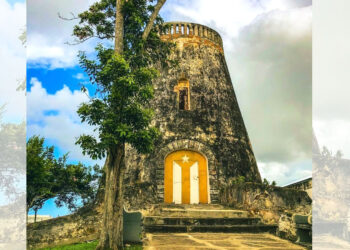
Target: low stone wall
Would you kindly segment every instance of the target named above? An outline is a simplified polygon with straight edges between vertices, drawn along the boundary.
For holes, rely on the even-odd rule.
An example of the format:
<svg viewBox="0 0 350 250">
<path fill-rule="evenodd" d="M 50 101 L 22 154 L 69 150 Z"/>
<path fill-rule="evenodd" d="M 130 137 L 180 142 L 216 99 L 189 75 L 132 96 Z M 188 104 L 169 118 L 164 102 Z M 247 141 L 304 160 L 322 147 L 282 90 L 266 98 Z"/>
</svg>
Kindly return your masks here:
<svg viewBox="0 0 350 250">
<path fill-rule="evenodd" d="M 225 205 L 238 209 L 248 210 L 252 216 L 258 216 L 262 218 L 262 222 L 268 224 L 274 224 L 278 225 L 278 229 L 277 234 L 282 238 L 295 242 L 297 239 L 297 233 L 296 226 L 292 218 L 293 214 L 301 214 L 303 215 L 310 214 L 312 209 L 312 201 L 308 194 L 305 191 L 282 187 L 268 186 L 257 183 L 243 183 L 239 184 L 231 184 L 224 187 L 220 190 L 220 202 Z"/>
<path fill-rule="evenodd" d="M 35 249 L 39 248 L 83 242 L 97 239 L 99 235 L 98 229 L 101 222 L 102 217 L 98 210 L 94 209 L 84 208 L 73 214 L 35 223 L 28 224 L 27 229 L 27 245 L 29 249 Z"/>
<path fill-rule="evenodd" d="M 282 238 L 287 239 L 293 242 L 296 242 L 297 240 L 297 230 L 296 225 L 293 220 L 293 213 L 287 213 L 282 213 L 278 222 L 278 236 Z"/>
<path fill-rule="evenodd" d="M 271 224 L 278 223 L 281 214 L 288 212 L 292 213 L 307 214 L 311 212 L 311 200 L 307 193 L 304 191 L 281 187 L 269 186 L 257 183 L 243 183 L 239 184 L 231 184 L 224 187 L 219 191 L 220 203 L 234 208 L 248 210 L 253 215 L 261 216 L 264 223 Z"/>
</svg>

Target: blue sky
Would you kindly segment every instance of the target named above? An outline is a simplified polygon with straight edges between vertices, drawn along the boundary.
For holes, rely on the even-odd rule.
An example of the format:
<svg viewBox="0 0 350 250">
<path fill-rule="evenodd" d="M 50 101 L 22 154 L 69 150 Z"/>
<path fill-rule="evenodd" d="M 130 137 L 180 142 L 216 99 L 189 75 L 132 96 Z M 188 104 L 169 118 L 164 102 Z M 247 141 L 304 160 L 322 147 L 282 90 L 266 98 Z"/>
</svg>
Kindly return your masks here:
<svg viewBox="0 0 350 250">
<path fill-rule="evenodd" d="M 14 5 L 16 3 L 25 3 L 25 0 L 8 0 L 6 1 L 12 5 Z"/>
<path fill-rule="evenodd" d="M 54 70 L 45 68 L 28 68 L 27 75 L 28 79 L 34 78 L 43 79 L 43 86 L 49 94 L 55 94 L 58 90 L 62 89 L 64 85 L 68 85 L 71 90 L 79 90 L 81 85 L 80 85 L 84 80 L 86 76 L 83 70 L 78 66 L 68 68 L 59 68 Z M 27 91 L 30 91 L 32 85 L 28 84 L 27 87 Z"/>
<path fill-rule="evenodd" d="M 262 0 L 260 5 L 255 5 L 256 1 L 238 0 L 227 0 L 215 6 L 211 0 L 177 1 L 168 0 L 161 13 L 166 21 L 178 20 L 195 22 L 210 26 L 219 32 L 223 39 L 226 58 L 233 83 L 262 176 L 281 185 L 286 184 L 293 180 L 308 177 L 311 173 L 310 150 L 311 132 L 309 137 L 303 128 L 311 125 L 311 61 L 311 9 L 307 0 L 301 5 L 289 0 Z M 66 0 L 57 1 L 37 0 L 28 0 L 27 99 L 27 136 L 38 134 L 47 138 L 47 145 L 55 145 L 57 156 L 70 151 L 70 162 L 82 161 L 85 165 L 97 163 L 82 154 L 80 148 L 74 144 L 76 137 L 83 133 L 91 133 L 92 128 L 82 123 L 76 113 L 77 106 L 89 97 L 80 92 L 81 83 L 88 80 L 78 65 L 77 54 L 80 49 L 92 53 L 96 40 L 75 46 L 66 45 L 66 41 L 72 41 L 71 33 L 74 22 L 63 21 L 57 18 L 57 11 L 68 17 L 70 12 L 78 13 L 86 9 L 93 0 L 78 0 L 74 2 Z M 50 199 L 37 214 L 56 216 L 69 213 L 67 208 L 56 208 L 54 202 Z M 89 94 L 93 91 L 92 85 L 88 85 Z M 257 114 L 256 107 L 265 107 Z M 295 73 L 299 76 L 297 85 L 294 77 Z M 275 36 L 280 37 L 276 45 Z M 293 61 L 299 61 L 301 65 L 296 65 Z M 280 116 L 284 113 L 290 114 L 287 116 Z M 266 89 L 274 90 L 268 93 Z M 261 77 L 256 80 L 258 73 Z M 102 159 L 98 164 L 103 165 Z M 22 1 L 9 1 L 13 3 Z M 259 43 L 260 47 L 255 46 Z"/>
</svg>

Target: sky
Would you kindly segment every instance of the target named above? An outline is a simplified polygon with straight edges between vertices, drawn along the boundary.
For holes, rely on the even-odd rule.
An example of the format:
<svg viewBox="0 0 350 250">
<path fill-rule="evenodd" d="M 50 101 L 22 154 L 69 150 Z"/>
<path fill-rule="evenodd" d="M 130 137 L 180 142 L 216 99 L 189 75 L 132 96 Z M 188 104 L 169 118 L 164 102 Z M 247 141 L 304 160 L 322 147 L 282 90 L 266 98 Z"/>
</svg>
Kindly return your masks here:
<svg viewBox="0 0 350 250">
<path fill-rule="evenodd" d="M 313 75 L 313 127 L 320 146 L 327 146 L 333 153 L 339 150 L 343 153 L 344 158 L 350 159 L 350 128 L 349 95 L 350 91 L 349 76 L 349 63 L 350 51 L 349 47 L 350 31 L 348 27 L 349 21 L 349 16 L 347 11 L 350 6 L 350 2 L 346 0 L 341 0 L 337 1 L 337 5 L 329 5 L 323 0 L 317 6 L 315 29 L 313 33 L 315 40 L 313 54 L 314 58 Z M 322 17 L 326 15 L 330 17 L 326 19 Z"/>
<path fill-rule="evenodd" d="M 160 13 L 166 21 L 187 21 L 207 25 L 220 33 L 223 39 L 225 55 L 233 84 L 262 177 L 271 181 L 275 180 L 279 186 L 311 176 L 311 102 L 312 81 L 311 42 L 312 36 L 311 23 L 312 13 L 310 0 L 217 0 L 214 5 L 211 0 L 194 0 L 190 1 L 168 0 Z M 90 133 L 92 128 L 85 124 L 81 124 L 76 112 L 78 105 L 89 98 L 80 92 L 80 83 L 87 82 L 87 77 L 77 64 L 77 52 L 82 50 L 92 53 L 97 41 L 92 41 L 74 46 L 66 44 L 73 41 L 71 34 L 75 21 L 65 21 L 58 18 L 58 13 L 69 18 L 71 12 L 76 14 L 88 8 L 94 0 L 85 0 L 67 1 L 27 0 L 28 23 L 27 64 L 27 136 L 38 134 L 47 138 L 47 143 L 57 146 L 56 156 L 69 151 L 71 161 L 75 162 L 80 161 L 86 164 L 96 163 L 82 154 L 81 149 L 74 143 L 76 137 L 83 133 Z M 68 213 L 67 208 L 55 209 L 52 199 L 39 213 L 55 216 Z M 1 6 L 5 0 L 0 0 Z"/>
<path fill-rule="evenodd" d="M 5 110 L 0 119 L 4 122 L 12 122 L 19 123 L 25 119 L 26 103 L 24 91 L 16 91 L 18 86 L 25 78 L 26 53 L 25 49 L 18 37 L 25 31 L 26 13 L 24 1 L 13 1 L 7 2 L 4 0 L 0 0 L 0 36 L 6 35 L 6 39 L 0 39 L 0 60 L 1 64 L 0 71 L 1 78 L 0 83 L 0 106 L 5 105 Z"/>
</svg>

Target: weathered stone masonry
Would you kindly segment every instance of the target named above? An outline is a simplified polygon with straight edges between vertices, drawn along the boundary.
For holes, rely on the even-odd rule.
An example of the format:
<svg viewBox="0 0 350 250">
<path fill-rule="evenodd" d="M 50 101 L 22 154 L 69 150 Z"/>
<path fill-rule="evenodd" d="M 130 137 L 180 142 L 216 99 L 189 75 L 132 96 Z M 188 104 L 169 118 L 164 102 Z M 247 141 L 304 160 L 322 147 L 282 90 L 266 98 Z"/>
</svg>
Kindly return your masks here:
<svg viewBox="0 0 350 250">
<path fill-rule="evenodd" d="M 211 202 L 218 202 L 218 188 L 232 177 L 243 176 L 252 181 L 261 182 L 261 179 L 253 152 L 240 111 L 226 64 L 224 56 L 221 37 L 217 32 L 205 26 L 191 23 L 168 23 L 170 27 L 161 34 L 162 39 L 176 42 L 176 51 L 171 55 L 171 59 L 178 59 L 179 67 L 160 70 L 160 76 L 154 83 L 155 97 L 152 103 L 152 108 L 156 111 L 152 124 L 160 129 L 162 137 L 156 144 L 155 152 L 148 156 L 138 156 L 135 150 L 130 148 L 126 150 L 127 177 L 126 182 L 126 198 L 132 206 L 141 207 L 147 204 L 163 202 L 164 192 L 164 159 L 166 155 L 176 150 L 187 149 L 199 152 L 207 158 L 208 162 L 210 197 Z M 180 79 L 189 81 L 189 110 L 180 110 L 178 92 L 175 91 Z M 136 190 L 135 186 L 143 185 L 147 190 Z"/>
</svg>

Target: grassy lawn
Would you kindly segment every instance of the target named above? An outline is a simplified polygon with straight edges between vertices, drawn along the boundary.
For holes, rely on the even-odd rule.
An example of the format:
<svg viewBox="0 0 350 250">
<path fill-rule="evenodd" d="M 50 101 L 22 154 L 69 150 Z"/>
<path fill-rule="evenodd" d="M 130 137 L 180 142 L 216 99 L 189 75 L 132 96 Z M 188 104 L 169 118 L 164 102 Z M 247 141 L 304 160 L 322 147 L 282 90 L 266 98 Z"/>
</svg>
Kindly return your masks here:
<svg viewBox="0 0 350 250">
<path fill-rule="evenodd" d="M 98 243 L 98 241 L 93 241 L 91 242 L 83 243 L 67 245 L 63 246 L 52 247 L 48 248 L 43 248 L 39 250 L 94 250 L 96 247 Z M 142 245 L 128 245 L 124 248 L 127 250 L 140 250 L 142 249 Z"/>
</svg>

